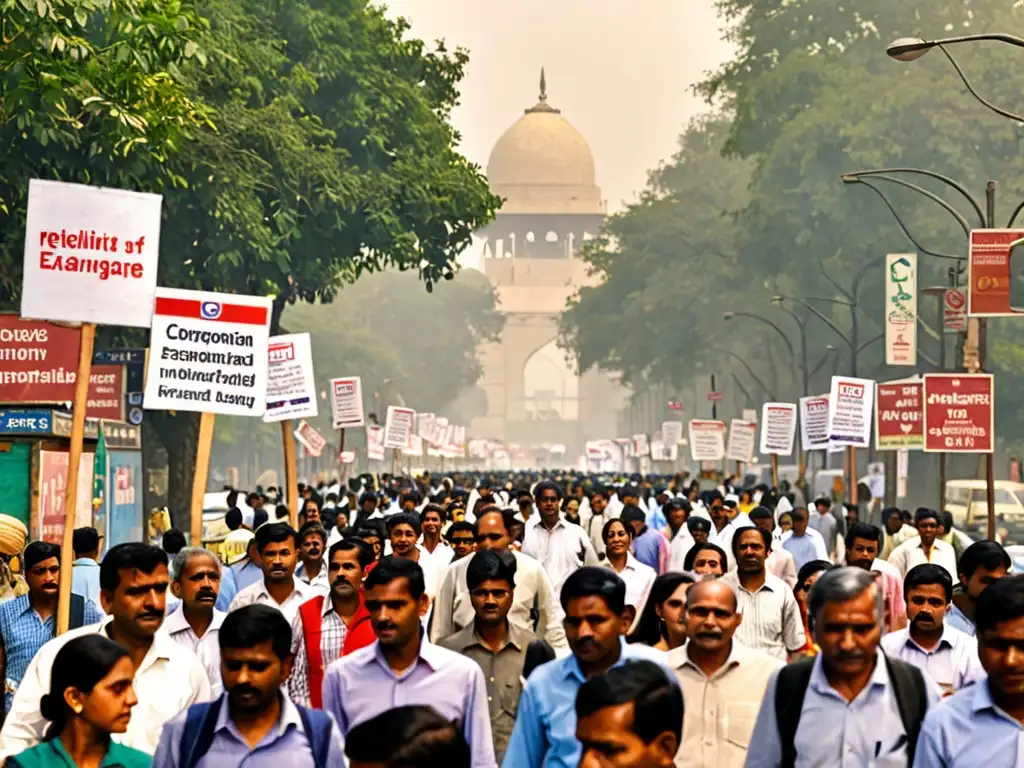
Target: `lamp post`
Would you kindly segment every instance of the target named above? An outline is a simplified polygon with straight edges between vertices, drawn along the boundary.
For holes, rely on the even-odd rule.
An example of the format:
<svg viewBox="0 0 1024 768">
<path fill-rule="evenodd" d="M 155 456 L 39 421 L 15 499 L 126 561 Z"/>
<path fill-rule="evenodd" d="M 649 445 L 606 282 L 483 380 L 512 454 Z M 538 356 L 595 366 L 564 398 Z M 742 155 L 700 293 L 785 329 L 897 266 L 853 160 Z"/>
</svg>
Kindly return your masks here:
<svg viewBox="0 0 1024 768">
<path fill-rule="evenodd" d="M 801 332 L 801 359 L 798 365 L 793 346 L 787 334 L 774 322 L 760 315 L 746 312 L 724 312 L 723 317 L 724 322 L 737 318 L 750 318 L 761 322 L 771 327 L 782 339 L 788 351 L 793 367 L 799 367 L 802 374 L 804 396 L 808 396 L 807 387 L 806 354 L 806 339 Z"/>
<path fill-rule="evenodd" d="M 731 357 L 739 361 L 746 370 L 749 375 L 768 396 L 773 402 L 776 398 L 772 392 L 757 375 L 752 369 L 743 357 L 729 350 L 715 347 L 711 347 L 706 350 Z"/>
</svg>

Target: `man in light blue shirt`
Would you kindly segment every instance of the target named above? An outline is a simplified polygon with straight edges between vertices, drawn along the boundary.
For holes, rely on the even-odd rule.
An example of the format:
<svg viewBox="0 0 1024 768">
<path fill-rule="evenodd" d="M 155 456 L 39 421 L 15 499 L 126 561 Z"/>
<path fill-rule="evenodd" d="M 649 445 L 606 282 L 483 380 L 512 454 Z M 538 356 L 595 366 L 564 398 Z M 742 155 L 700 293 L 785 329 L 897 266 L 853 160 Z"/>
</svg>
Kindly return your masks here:
<svg viewBox="0 0 1024 768">
<path fill-rule="evenodd" d="M 72 567 L 72 592 L 92 602 L 94 606 L 102 613 L 100 597 L 100 572 L 99 559 L 100 539 L 97 529 L 90 527 L 86 527 L 73 530 L 73 549 L 75 557 Z"/>
<path fill-rule="evenodd" d="M 947 618 L 947 624 L 971 636 L 976 634 L 974 620 L 975 605 L 981 593 L 991 584 L 1007 575 L 1011 567 L 1011 560 L 1008 553 L 998 542 L 985 540 L 976 542 L 965 549 L 958 562 L 958 572 L 961 591 L 953 596 L 952 605 Z"/>
<path fill-rule="evenodd" d="M 587 680 L 634 659 L 646 659 L 661 665 L 670 681 L 676 680 L 664 654 L 643 645 L 626 645 L 624 638 L 625 584 L 612 570 L 587 566 L 574 571 L 566 580 L 561 593 L 561 603 L 566 615 L 563 626 L 573 655 L 542 665 L 532 673 L 522 693 L 516 720 L 503 763 L 503 768 L 578 768 L 583 749 L 576 737 L 576 694 Z"/>
<path fill-rule="evenodd" d="M 793 526 L 791 530 L 783 534 L 781 539 L 783 548 L 792 554 L 797 572 L 805 564 L 814 560 L 822 560 L 831 561 L 825 542 L 820 533 L 814 529 L 809 527 L 809 517 L 806 509 L 798 507 L 791 512 Z"/>
<path fill-rule="evenodd" d="M 955 694 L 927 715 L 919 740 L 913 768 L 1016 768 L 1024 764 L 1024 627 L 1024 574 L 1000 578 L 979 595 L 976 612 L 979 658 L 988 678 Z"/>
</svg>

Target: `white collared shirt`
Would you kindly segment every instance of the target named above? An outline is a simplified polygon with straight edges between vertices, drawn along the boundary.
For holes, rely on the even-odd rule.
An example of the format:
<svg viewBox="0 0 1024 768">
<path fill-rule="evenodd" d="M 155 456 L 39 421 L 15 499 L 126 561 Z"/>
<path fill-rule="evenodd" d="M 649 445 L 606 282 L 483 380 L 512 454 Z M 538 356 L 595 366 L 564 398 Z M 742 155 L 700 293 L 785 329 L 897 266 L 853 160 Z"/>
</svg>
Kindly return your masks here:
<svg viewBox="0 0 1024 768">
<path fill-rule="evenodd" d="M 223 691 L 220 667 L 219 629 L 227 614 L 215 608 L 211 623 L 202 637 L 197 636 L 184 614 L 184 609 L 180 604 L 177 609 L 167 615 L 159 631 L 166 634 L 175 642 L 192 651 L 197 655 L 208 675 L 214 698 L 220 695 Z"/>
<path fill-rule="evenodd" d="M 523 554 L 533 557 L 542 564 L 550 578 L 556 595 L 560 594 L 562 585 L 569 575 L 583 565 L 600 565 L 593 547 L 583 528 L 559 518 L 554 527 L 550 529 L 541 524 L 526 527 L 522 549 Z"/>
<path fill-rule="evenodd" d="M 253 604 L 262 604 L 278 608 L 290 623 L 295 617 L 301 604 L 318 594 L 326 595 L 327 591 L 320 588 L 311 586 L 293 576 L 294 590 L 280 605 L 269 593 L 263 579 L 240 591 L 232 601 L 229 607 L 229 613 L 240 608 Z"/>
<path fill-rule="evenodd" d="M 884 635 L 881 640 L 881 649 L 890 657 L 899 659 L 915 666 L 925 673 L 946 692 L 956 691 L 986 677 L 978 656 L 977 639 L 945 624 L 938 646 L 930 651 L 923 648 L 911 637 L 909 627 Z"/>
<path fill-rule="evenodd" d="M 959 580 L 955 550 L 953 546 L 939 539 L 934 540 L 929 555 L 925 554 L 920 537 L 916 537 L 905 542 L 894 549 L 887 560 L 899 571 L 901 578 L 905 578 L 907 573 L 915 566 L 926 563 L 936 564 L 946 569 L 956 585 Z"/>
<path fill-rule="evenodd" d="M 688 553 L 696 543 L 685 522 L 670 542 L 670 553 L 668 569 L 673 572 L 681 572 L 685 570 L 685 560 Z"/>
<path fill-rule="evenodd" d="M 615 571 L 626 585 L 626 595 L 625 604 L 633 606 L 636 610 L 637 616 L 641 613 L 652 585 L 657 576 L 656 571 L 649 566 L 638 561 L 632 553 L 627 553 L 626 564 L 621 572 Z M 614 571 L 610 563 L 606 559 L 604 566 Z"/>
<path fill-rule="evenodd" d="M 322 560 L 320 569 L 315 577 L 310 579 L 306 576 L 305 571 L 304 564 L 300 562 L 295 571 L 295 578 L 312 587 L 321 589 L 325 592 L 330 592 L 330 584 L 328 572 L 328 566 L 326 562 Z"/>
<path fill-rule="evenodd" d="M 151 754 L 156 750 L 164 724 L 193 704 L 211 700 L 211 686 L 205 670 L 197 655 L 175 642 L 166 634 L 159 631 L 154 634 L 152 645 L 135 673 L 134 687 L 138 700 L 125 733 L 111 735 L 120 744 Z M 33 658 L 19 687 L 0 734 L 0 762 L 40 743 L 50 723 L 39 712 L 41 696 L 50 692 L 52 665 L 60 649 L 72 639 L 106 630 L 113 618 L 109 618 L 104 622 L 72 630 L 44 644 Z"/>
</svg>

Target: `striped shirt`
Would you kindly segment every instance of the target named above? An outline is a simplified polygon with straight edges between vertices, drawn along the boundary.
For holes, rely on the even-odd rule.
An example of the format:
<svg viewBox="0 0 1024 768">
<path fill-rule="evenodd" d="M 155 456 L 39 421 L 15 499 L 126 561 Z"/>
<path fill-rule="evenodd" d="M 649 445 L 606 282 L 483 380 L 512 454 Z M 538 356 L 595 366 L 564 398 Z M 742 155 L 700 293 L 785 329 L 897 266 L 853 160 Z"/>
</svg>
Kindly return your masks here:
<svg viewBox="0 0 1024 768">
<path fill-rule="evenodd" d="M 301 614 L 296 614 L 292 622 L 292 641 L 291 652 L 294 658 L 292 672 L 287 682 L 288 695 L 293 702 L 307 707 L 311 706 L 309 683 L 309 669 L 304 628 Z M 323 600 L 321 624 L 320 647 L 322 663 L 322 669 L 326 670 L 331 663 L 340 658 L 347 632 L 347 627 L 334 607 L 333 603 L 329 597 Z"/>
<path fill-rule="evenodd" d="M 765 582 L 757 591 L 750 592 L 740 584 L 738 571 L 724 575 L 721 580 L 731 586 L 737 594 L 738 607 L 743 616 L 734 638 L 747 647 L 761 651 L 786 662 L 788 652 L 799 650 L 807 642 L 798 606 L 791 590 L 783 581 L 769 573 L 765 573 Z"/>
</svg>

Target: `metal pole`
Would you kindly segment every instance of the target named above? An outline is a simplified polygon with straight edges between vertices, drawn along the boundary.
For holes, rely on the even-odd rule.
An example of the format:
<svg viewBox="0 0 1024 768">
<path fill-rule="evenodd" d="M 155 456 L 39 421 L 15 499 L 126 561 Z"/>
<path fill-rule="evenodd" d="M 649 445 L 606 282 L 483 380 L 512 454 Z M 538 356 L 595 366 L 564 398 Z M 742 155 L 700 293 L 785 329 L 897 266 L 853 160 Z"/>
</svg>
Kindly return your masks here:
<svg viewBox="0 0 1024 768">
<path fill-rule="evenodd" d="M 717 421 L 717 401 L 712 400 L 712 419 Z M 711 393 L 715 393 L 715 375 L 713 372 L 710 376 L 710 383 Z"/>
<path fill-rule="evenodd" d="M 994 487 L 994 435 L 993 437 L 993 451 L 985 455 L 985 462 L 987 513 L 987 532 L 989 540 L 996 540 L 996 525 Z M 996 195 L 997 185 L 995 181 L 989 180 L 986 186 L 986 209 L 987 227 L 996 228 Z M 987 362 L 987 318 L 978 318 L 978 354 L 980 370 L 985 371 Z"/>
<path fill-rule="evenodd" d="M 944 303 L 944 293 L 936 293 L 938 306 L 937 327 L 939 334 L 940 347 L 939 358 L 939 364 L 942 371 L 946 371 L 946 349 Z M 938 455 L 939 469 L 939 489 L 938 508 L 943 510 L 945 503 L 946 477 L 946 453 L 941 451 Z"/>
</svg>

